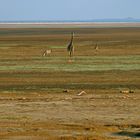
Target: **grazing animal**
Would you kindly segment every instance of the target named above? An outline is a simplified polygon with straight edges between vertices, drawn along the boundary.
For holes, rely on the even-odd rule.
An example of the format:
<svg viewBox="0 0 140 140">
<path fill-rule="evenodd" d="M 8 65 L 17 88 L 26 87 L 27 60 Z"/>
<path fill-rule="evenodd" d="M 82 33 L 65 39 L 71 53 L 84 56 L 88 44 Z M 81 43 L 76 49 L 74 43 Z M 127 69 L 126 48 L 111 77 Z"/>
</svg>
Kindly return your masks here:
<svg viewBox="0 0 140 140">
<path fill-rule="evenodd" d="M 98 44 L 96 44 L 95 49 L 97 52 L 99 48 Z"/>
<path fill-rule="evenodd" d="M 71 38 L 70 42 L 67 47 L 67 52 L 68 50 L 70 56 L 71 58 L 74 52 L 73 37 L 74 39 L 74 32 L 71 33 Z"/>
<path fill-rule="evenodd" d="M 49 56 L 52 52 L 52 50 L 46 50 L 43 52 L 43 56 Z"/>
</svg>

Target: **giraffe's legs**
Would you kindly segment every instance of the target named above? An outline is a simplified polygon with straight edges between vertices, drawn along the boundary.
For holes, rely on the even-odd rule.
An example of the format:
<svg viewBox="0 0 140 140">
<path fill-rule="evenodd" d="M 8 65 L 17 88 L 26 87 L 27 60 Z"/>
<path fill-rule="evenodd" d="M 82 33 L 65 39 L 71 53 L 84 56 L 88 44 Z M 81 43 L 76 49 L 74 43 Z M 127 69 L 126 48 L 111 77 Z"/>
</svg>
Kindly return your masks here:
<svg viewBox="0 0 140 140">
<path fill-rule="evenodd" d="M 74 53 L 74 48 L 72 44 L 71 49 L 69 53 L 70 57 L 72 57 Z"/>
<path fill-rule="evenodd" d="M 72 51 L 70 51 L 70 57 L 72 57 Z"/>
</svg>

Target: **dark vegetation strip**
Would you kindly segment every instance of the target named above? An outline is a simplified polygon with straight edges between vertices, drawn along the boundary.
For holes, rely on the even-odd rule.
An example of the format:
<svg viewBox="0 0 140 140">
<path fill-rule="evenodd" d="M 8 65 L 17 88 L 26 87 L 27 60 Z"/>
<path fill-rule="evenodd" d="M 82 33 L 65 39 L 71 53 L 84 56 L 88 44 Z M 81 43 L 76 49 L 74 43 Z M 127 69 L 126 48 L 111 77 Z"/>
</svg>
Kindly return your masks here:
<svg viewBox="0 0 140 140">
<path fill-rule="evenodd" d="M 5 71 L 1 72 L 0 70 L 0 77 L 10 78 L 11 77 L 25 77 L 23 76 L 28 77 L 53 77 L 57 76 L 57 77 L 61 76 L 60 77 L 64 76 L 62 77 L 68 76 L 72 77 L 74 76 L 78 76 L 91 75 L 102 76 L 109 75 L 109 76 L 113 75 L 111 76 L 116 75 L 117 77 L 117 75 L 121 76 L 119 75 L 125 76 L 129 75 L 130 76 L 134 76 L 132 77 L 136 76 L 140 77 L 140 70 L 134 70 L 126 71 L 120 70 L 116 70 L 100 71 L 88 71 L 72 72 L 58 72 L 60 71 L 53 73 L 55 72 L 43 72 L 39 71 L 41 72 L 37 71 L 38 72 L 34 71 L 25 71 L 19 70 L 21 71 L 9 71 L 3 72 Z"/>
<path fill-rule="evenodd" d="M 45 91 L 49 90 L 48 91 L 56 89 L 56 93 L 57 91 L 57 89 L 70 89 L 74 90 L 78 89 L 80 90 L 93 89 L 91 90 L 98 89 L 106 90 L 113 89 L 117 89 L 119 90 L 121 88 L 138 89 L 140 89 L 140 84 L 82 84 L 78 83 L 68 84 L 61 84 L 55 83 L 57 84 L 41 84 L 25 85 L 0 85 L 0 91 Z"/>
<path fill-rule="evenodd" d="M 140 132 L 134 132 L 124 131 L 120 131 L 122 132 L 112 133 L 115 135 L 120 136 L 124 136 L 134 138 L 140 138 Z"/>
<path fill-rule="evenodd" d="M 121 28 L 117 27 L 119 28 L 108 28 L 110 29 L 106 28 L 30 28 L 26 29 L 25 27 L 25 29 L 19 28 L 14 29 L 10 28 L 9 30 L 9 28 L 5 29 L 0 28 L 0 35 L 11 35 L 15 34 L 22 35 L 35 34 L 39 35 L 37 34 L 63 34 L 73 31 L 75 31 L 79 33 L 88 33 L 86 34 L 93 33 L 101 33 L 101 35 L 104 30 L 105 33 L 109 33 L 116 32 L 114 33 L 120 32 L 124 33 L 125 32 L 129 33 L 130 32 L 135 33 L 139 33 L 140 27 L 131 27 Z"/>
</svg>

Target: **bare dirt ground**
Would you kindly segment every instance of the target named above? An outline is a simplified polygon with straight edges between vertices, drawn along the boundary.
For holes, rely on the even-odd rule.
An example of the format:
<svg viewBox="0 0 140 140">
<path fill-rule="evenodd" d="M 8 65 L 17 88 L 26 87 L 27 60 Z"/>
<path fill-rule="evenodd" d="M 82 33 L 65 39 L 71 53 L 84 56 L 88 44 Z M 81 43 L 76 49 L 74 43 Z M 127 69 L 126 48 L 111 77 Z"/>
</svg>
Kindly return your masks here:
<svg viewBox="0 0 140 140">
<path fill-rule="evenodd" d="M 15 140 L 22 139 L 79 139 L 117 139 L 123 139 L 125 138 L 130 139 L 139 138 L 140 120 L 139 116 L 140 112 L 139 110 L 140 104 L 140 94 L 131 94 L 131 95 L 116 93 L 109 91 L 112 93 L 108 93 L 108 91 L 98 91 L 88 91 L 88 95 L 78 96 L 72 91 L 69 93 L 59 93 L 61 94 L 54 93 L 50 94 L 42 93 L 33 93 L 33 92 L 26 94 L 22 93 L 16 94 L 12 93 L 12 94 L 1 95 L 0 103 L 0 114 L 1 112 L 0 121 L 0 139 L 6 139 L 10 140 L 13 139 Z"/>
<path fill-rule="evenodd" d="M 116 28 L 34 28 L 23 29 L 19 28 L 15 29 L 8 28 L 4 29 L 0 28 L 0 139 L 5 140 L 127 140 L 140 139 L 140 65 L 140 27 L 122 28 Z M 74 44 L 75 46 L 75 54 L 70 62 L 66 49 L 70 36 L 71 31 L 75 32 Z M 45 49 L 52 49 L 52 55 L 45 57 L 41 56 Z M 99 44 L 99 51 L 94 50 L 97 43 Z M 131 93 L 122 93 L 119 91 L 130 91 L 134 91 Z M 81 91 L 87 92 L 80 96 Z"/>
</svg>

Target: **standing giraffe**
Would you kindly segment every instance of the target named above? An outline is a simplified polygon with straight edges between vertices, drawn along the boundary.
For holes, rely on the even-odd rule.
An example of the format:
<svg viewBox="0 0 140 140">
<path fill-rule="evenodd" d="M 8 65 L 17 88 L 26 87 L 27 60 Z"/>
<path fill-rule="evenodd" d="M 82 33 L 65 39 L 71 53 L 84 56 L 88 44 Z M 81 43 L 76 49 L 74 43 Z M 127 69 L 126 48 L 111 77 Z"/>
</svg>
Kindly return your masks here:
<svg viewBox="0 0 140 140">
<path fill-rule="evenodd" d="M 74 32 L 71 33 L 71 38 L 70 42 L 67 47 L 67 52 L 68 50 L 70 56 L 71 58 L 74 52 L 73 37 L 74 39 Z"/>
</svg>

